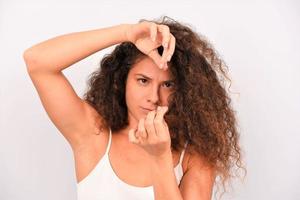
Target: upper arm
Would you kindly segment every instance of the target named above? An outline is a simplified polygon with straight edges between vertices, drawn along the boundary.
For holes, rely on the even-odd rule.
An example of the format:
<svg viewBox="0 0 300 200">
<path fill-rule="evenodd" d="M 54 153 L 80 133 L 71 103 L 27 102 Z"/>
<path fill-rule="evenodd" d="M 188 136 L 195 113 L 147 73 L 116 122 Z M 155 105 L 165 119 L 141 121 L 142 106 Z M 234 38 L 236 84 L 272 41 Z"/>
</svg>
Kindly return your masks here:
<svg viewBox="0 0 300 200">
<path fill-rule="evenodd" d="M 186 172 L 183 176 L 179 187 L 181 193 L 184 200 L 192 200 L 196 199 L 201 200 L 210 200 L 212 197 L 212 192 L 215 180 L 215 170 L 211 167 L 206 166 L 203 164 L 203 160 L 199 157 L 194 156 L 190 159 L 188 168 Z"/>
<path fill-rule="evenodd" d="M 70 144 L 72 148 L 74 148 L 82 143 L 84 139 L 90 132 L 91 128 L 91 118 L 89 114 L 88 104 L 78 97 L 73 88 L 67 79 L 62 72 L 43 72 L 36 70 L 37 71 L 32 71 L 28 70 L 29 75 L 37 91 L 40 98 L 42 104 L 49 117 L 54 124 L 67 140 Z"/>
</svg>

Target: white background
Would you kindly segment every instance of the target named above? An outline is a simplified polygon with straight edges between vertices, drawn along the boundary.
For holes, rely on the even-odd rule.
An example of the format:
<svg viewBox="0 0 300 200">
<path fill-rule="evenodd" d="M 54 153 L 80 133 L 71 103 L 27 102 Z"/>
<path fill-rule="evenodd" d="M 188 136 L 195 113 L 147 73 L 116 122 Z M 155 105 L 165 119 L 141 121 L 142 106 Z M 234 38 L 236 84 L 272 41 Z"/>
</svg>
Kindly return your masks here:
<svg viewBox="0 0 300 200">
<path fill-rule="evenodd" d="M 285 199 L 292 200 L 300 199 L 300 136 L 299 132 L 300 96 L 300 39 L 300 3 L 296 1 L 250 1 L 246 2 L 236 1 L 134 1 L 46 1 L 42 2 L 30 0 L 24 1 L 0 0 L 0 83 L 1 87 L 0 118 L 0 200 L 38 199 L 49 200 L 57 200 L 76 199 L 76 182 L 74 161 L 71 149 L 68 143 L 51 122 L 43 108 L 27 72 L 22 56 L 25 49 L 39 42 L 61 34 L 99 28 L 124 23 L 136 23 L 140 18 L 153 19 L 166 14 L 176 20 L 190 24 L 200 33 L 206 36 L 218 51 L 229 67 L 230 76 L 232 80 L 231 95 L 238 118 L 241 141 L 248 172 L 245 182 L 236 181 L 233 186 L 234 190 L 224 196 L 224 199 L 247 200 Z M 95 69 L 102 56 L 112 48 L 108 48 L 77 63 L 64 71 L 77 93 L 82 95 L 86 87 L 87 76 Z"/>
</svg>

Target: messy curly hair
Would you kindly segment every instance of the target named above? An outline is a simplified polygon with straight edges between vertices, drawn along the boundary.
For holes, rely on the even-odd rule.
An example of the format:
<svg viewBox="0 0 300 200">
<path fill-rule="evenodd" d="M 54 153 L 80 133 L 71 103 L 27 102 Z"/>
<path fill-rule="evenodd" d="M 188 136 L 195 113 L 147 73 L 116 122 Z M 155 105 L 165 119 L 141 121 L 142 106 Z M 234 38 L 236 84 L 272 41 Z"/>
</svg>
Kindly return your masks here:
<svg viewBox="0 0 300 200">
<path fill-rule="evenodd" d="M 218 55 L 212 46 L 205 37 L 193 31 L 190 25 L 181 23 L 170 18 L 166 16 L 156 20 L 147 20 L 143 19 L 138 22 L 148 21 L 166 25 L 169 27 L 171 33 L 176 39 L 175 51 L 169 63 L 168 63 L 170 71 L 175 78 L 175 92 L 170 95 L 168 99 L 168 103 L 169 110 L 165 115 L 165 119 L 168 125 L 171 138 L 171 148 L 176 151 L 181 151 L 184 147 L 185 142 L 189 142 L 189 148 L 186 150 L 191 154 L 197 153 L 207 164 L 215 169 L 216 174 L 223 186 L 224 190 L 221 196 L 226 192 L 226 183 L 234 177 L 232 171 L 235 166 L 246 171 L 242 162 L 241 149 L 239 145 L 239 134 L 237 130 L 237 123 L 235 115 L 235 111 L 231 108 L 231 100 L 225 89 L 227 80 L 231 82 L 227 75 L 228 68 L 225 63 Z M 125 92 L 127 76 L 132 66 L 146 56 L 140 51 L 131 42 L 123 42 L 115 47 L 111 53 L 104 56 L 100 63 L 100 68 L 91 74 L 88 83 L 88 89 L 83 98 L 88 103 L 97 111 L 102 118 L 101 126 L 110 127 L 112 131 L 117 131 L 123 129 L 128 125 L 127 110 L 125 99 Z M 161 45 L 158 49 L 159 54 L 162 55 L 163 48 Z"/>
</svg>

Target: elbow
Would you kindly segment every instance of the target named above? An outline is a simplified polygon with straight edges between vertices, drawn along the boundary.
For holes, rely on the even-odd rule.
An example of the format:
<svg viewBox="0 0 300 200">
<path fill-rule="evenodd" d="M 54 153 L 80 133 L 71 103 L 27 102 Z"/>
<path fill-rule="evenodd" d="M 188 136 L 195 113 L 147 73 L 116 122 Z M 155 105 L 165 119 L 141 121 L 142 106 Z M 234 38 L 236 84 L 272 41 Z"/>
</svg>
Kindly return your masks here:
<svg viewBox="0 0 300 200">
<path fill-rule="evenodd" d="M 44 56 L 40 54 L 35 50 L 31 50 L 31 47 L 23 52 L 23 59 L 26 65 L 27 72 L 30 74 L 37 73 L 56 73 L 61 71 L 54 71 L 55 69 L 52 70 L 48 63 L 44 61 L 43 57 Z"/>
<path fill-rule="evenodd" d="M 27 71 L 29 73 L 31 73 L 37 69 L 37 66 L 39 66 L 39 61 L 38 63 L 37 55 L 33 54 L 35 53 L 33 52 L 29 49 L 28 49 L 23 52 L 23 59 L 26 65 Z"/>
</svg>

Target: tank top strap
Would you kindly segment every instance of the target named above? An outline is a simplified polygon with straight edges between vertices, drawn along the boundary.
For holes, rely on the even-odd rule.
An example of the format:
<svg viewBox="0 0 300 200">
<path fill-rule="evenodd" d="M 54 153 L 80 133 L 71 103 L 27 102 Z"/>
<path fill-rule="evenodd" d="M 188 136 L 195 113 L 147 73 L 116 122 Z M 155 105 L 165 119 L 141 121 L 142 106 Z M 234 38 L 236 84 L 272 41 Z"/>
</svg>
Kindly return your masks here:
<svg viewBox="0 0 300 200">
<path fill-rule="evenodd" d="M 109 139 L 107 147 L 105 154 L 108 155 L 109 150 L 111 145 L 112 137 L 111 128 L 109 128 Z"/>
<path fill-rule="evenodd" d="M 183 150 L 180 156 L 180 161 L 179 162 L 181 166 L 182 164 L 183 159 L 185 152 L 185 150 L 188 144 L 188 142 L 186 142 Z"/>
</svg>

